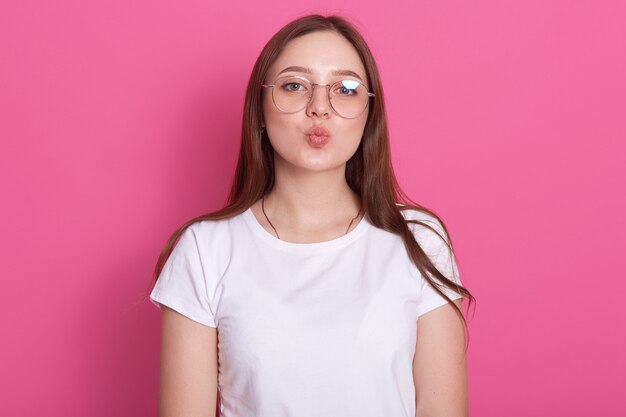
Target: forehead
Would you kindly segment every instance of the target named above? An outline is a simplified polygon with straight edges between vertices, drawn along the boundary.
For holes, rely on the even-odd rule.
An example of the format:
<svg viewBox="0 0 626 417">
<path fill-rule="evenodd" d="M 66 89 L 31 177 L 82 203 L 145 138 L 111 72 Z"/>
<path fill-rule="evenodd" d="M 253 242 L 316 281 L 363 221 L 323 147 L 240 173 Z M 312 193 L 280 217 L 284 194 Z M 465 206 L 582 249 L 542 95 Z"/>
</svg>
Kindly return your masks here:
<svg viewBox="0 0 626 417">
<path fill-rule="evenodd" d="M 322 31 L 308 34 L 294 39 L 287 44 L 277 59 L 270 68 L 268 72 L 268 78 L 273 79 L 284 69 L 291 66 L 298 66 L 311 69 L 313 78 L 330 78 L 332 71 L 343 70 L 352 71 L 359 75 L 362 80 L 366 81 L 366 72 L 357 51 L 347 39 L 333 31 Z"/>
</svg>

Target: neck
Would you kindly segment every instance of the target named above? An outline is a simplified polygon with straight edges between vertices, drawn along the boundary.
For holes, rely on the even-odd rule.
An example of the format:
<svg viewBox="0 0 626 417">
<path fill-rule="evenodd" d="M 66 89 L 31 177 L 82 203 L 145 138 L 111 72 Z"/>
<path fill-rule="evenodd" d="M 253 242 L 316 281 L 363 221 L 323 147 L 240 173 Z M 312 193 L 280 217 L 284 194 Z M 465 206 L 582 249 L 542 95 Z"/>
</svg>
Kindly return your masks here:
<svg viewBox="0 0 626 417">
<path fill-rule="evenodd" d="M 284 226 L 307 230 L 325 227 L 330 224 L 337 223 L 344 223 L 355 217 L 360 208 L 359 196 L 351 190 L 345 178 L 345 164 L 338 168 L 326 171 L 294 170 L 288 171 L 276 165 L 274 187 L 265 197 L 265 209 L 272 219 L 280 219 L 279 223 Z"/>
</svg>

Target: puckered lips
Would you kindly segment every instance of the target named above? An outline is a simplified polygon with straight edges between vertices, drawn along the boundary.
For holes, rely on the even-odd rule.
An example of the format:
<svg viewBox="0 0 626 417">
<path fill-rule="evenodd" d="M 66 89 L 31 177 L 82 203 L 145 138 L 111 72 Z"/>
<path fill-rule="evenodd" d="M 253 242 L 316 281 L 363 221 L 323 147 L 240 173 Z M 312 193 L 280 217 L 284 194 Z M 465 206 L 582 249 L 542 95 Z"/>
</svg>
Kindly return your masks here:
<svg viewBox="0 0 626 417">
<path fill-rule="evenodd" d="M 307 133 L 307 137 L 309 144 L 313 147 L 321 147 L 325 145 L 328 141 L 330 137 L 330 133 L 327 129 L 322 126 L 318 125 L 311 128 Z"/>
</svg>

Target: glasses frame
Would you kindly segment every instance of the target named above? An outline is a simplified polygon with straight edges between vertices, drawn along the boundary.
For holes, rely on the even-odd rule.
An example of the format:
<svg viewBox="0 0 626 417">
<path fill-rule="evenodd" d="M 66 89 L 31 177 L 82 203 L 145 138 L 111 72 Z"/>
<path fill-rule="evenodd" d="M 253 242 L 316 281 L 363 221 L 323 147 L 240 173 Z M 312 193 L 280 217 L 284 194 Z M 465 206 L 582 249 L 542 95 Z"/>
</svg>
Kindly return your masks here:
<svg viewBox="0 0 626 417">
<path fill-rule="evenodd" d="M 296 113 L 308 107 L 312 100 L 314 92 L 315 86 L 322 86 L 326 87 L 326 96 L 331 109 L 340 117 L 348 119 L 353 119 L 359 117 L 369 106 L 369 98 L 375 97 L 375 94 L 370 92 L 367 86 L 363 83 L 357 80 L 347 79 L 337 81 L 332 84 L 326 84 L 314 83 L 304 77 L 287 75 L 276 78 L 273 84 L 261 84 L 261 87 L 266 88 L 272 88 L 272 101 L 275 107 L 281 112 L 287 114 L 291 114 Z M 351 117 L 347 117 L 339 113 L 335 108 L 330 97 L 330 88 L 346 80 L 353 82 L 356 82 L 366 88 L 368 98 L 368 102 L 361 112 L 356 115 Z M 276 82 L 284 78 L 294 78 L 305 81 L 311 87 L 308 99 L 306 103 L 302 107 L 297 110 L 288 112 L 280 108 L 277 104 L 275 100 L 273 87 L 277 86 Z"/>
</svg>

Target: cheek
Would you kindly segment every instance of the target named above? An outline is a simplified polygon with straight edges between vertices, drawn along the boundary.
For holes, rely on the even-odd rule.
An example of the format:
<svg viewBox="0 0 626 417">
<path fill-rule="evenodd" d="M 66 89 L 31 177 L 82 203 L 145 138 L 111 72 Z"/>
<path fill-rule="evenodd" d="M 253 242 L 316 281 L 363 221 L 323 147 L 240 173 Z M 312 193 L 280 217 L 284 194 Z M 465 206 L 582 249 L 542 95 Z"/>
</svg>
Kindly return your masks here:
<svg viewBox="0 0 626 417">
<path fill-rule="evenodd" d="M 294 123 L 285 115 L 269 108 L 265 113 L 264 117 L 266 126 L 266 130 L 270 143 L 275 150 L 282 154 L 294 152 L 296 148 L 294 145 L 294 138 L 297 133 L 295 130 Z"/>
<path fill-rule="evenodd" d="M 357 147 L 361 140 L 364 133 L 364 128 L 366 123 L 367 117 L 357 119 L 353 120 L 353 124 L 346 130 L 346 135 L 350 138 L 349 142 L 354 143 Z"/>
<path fill-rule="evenodd" d="M 345 134 L 347 139 L 345 146 L 347 148 L 349 148 L 349 153 L 354 154 L 358 148 L 362 140 L 364 132 L 364 128 L 367 120 L 367 116 L 362 119 L 354 120 L 354 124 L 350 128 L 346 130 Z"/>
<path fill-rule="evenodd" d="M 262 118 L 264 123 L 267 123 L 268 116 L 269 116 L 273 106 L 271 96 L 267 95 L 263 95 L 262 100 Z"/>
<path fill-rule="evenodd" d="M 275 107 L 272 100 L 271 94 L 266 94 L 262 100 L 263 118 L 269 133 L 272 129 L 275 132 L 277 132 L 279 128 L 285 128 L 284 114 L 278 111 Z"/>
</svg>

